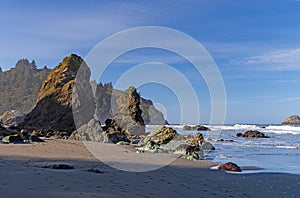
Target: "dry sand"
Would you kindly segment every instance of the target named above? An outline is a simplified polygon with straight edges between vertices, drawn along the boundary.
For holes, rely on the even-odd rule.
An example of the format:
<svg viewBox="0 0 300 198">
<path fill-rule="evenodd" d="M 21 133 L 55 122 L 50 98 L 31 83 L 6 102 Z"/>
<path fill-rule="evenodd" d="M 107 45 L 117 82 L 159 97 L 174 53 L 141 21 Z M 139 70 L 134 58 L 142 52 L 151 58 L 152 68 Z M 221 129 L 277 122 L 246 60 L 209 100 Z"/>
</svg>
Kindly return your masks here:
<svg viewBox="0 0 300 198">
<path fill-rule="evenodd" d="M 24 144 L 0 144 L 0 172 L 1 176 L 0 189 L 0 197 L 48 197 L 298 197 L 300 194 L 300 175 L 280 174 L 263 173 L 255 174 L 231 174 L 221 171 L 211 170 L 208 168 L 216 164 L 206 161 L 189 161 L 181 159 L 177 159 L 170 164 L 161 168 L 146 172 L 132 172 L 124 171 L 113 168 L 98 160 L 89 152 L 82 142 L 76 141 L 54 140 L 48 140 L 44 143 Z M 127 159 L 123 162 L 141 165 L 142 164 L 157 164 L 161 156 L 157 158 L 149 158 L 141 157 L 142 160 L 137 160 L 136 156 L 148 155 L 144 153 L 137 154 L 130 148 L 126 147 L 122 147 L 134 156 L 131 161 Z M 75 168 L 71 170 L 56 170 L 41 168 L 43 165 L 62 163 L 71 165 Z M 95 173 L 86 171 L 93 168 L 101 171 L 104 173 Z M 175 156 L 162 156 L 165 158 L 172 158 Z M 105 156 L 107 161 L 112 160 Z M 110 146 L 117 147 L 117 145 L 111 145 Z"/>
</svg>

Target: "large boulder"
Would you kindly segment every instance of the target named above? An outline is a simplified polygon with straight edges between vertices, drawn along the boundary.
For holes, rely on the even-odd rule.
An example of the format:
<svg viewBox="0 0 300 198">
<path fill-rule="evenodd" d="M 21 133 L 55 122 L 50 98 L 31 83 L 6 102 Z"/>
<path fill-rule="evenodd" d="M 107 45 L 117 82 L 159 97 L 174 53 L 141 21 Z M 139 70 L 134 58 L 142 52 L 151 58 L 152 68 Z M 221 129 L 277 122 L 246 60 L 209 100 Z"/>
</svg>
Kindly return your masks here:
<svg viewBox="0 0 300 198">
<path fill-rule="evenodd" d="M 269 136 L 268 136 L 263 133 L 256 130 L 250 130 L 246 131 L 243 135 L 242 133 L 237 133 L 236 136 L 239 137 L 254 138 L 269 138 Z"/>
<path fill-rule="evenodd" d="M 37 101 L 32 111 L 26 115 L 24 121 L 20 124 L 19 128 L 23 128 L 33 130 L 42 129 L 50 131 L 65 131 L 71 134 L 76 128 L 88 122 L 93 117 L 95 110 L 94 100 L 91 87 L 89 82 L 90 76 L 90 71 L 82 58 L 74 54 L 73 54 L 65 58 L 60 64 L 53 69 L 44 82 L 38 94 Z M 74 117 L 76 117 L 76 126 L 75 126 Z M 80 78 L 75 76 L 80 73 Z M 75 83 L 75 77 L 76 77 L 76 86 Z M 73 117 L 73 111 L 75 116 Z"/>
<path fill-rule="evenodd" d="M 282 124 L 283 125 L 300 125 L 300 117 L 297 115 L 294 115 L 290 116 L 283 121 Z"/>
<path fill-rule="evenodd" d="M 4 127 L 11 128 L 16 128 L 19 124 L 23 122 L 25 117 L 25 114 L 19 111 L 15 110 L 11 110 L 3 113 L 0 117 L 0 122 L 2 123 Z"/>
<path fill-rule="evenodd" d="M 219 170 L 223 170 L 233 172 L 240 172 L 242 171 L 240 167 L 236 164 L 231 162 L 228 162 L 219 166 L 218 167 Z"/>
<path fill-rule="evenodd" d="M 182 139 L 182 136 L 177 133 L 176 130 L 173 129 L 169 127 L 161 125 L 161 126 L 156 127 L 153 131 L 139 142 L 139 146 L 143 146 L 149 143 L 150 142 L 159 146 L 163 144 L 166 144 L 173 140 L 178 140 Z"/>
<path fill-rule="evenodd" d="M 190 160 L 203 160 L 204 158 L 203 150 L 199 147 L 194 145 L 185 144 L 181 144 L 175 149 L 174 153 L 177 154 L 181 154 L 183 158 Z"/>
<path fill-rule="evenodd" d="M 2 141 L 5 143 L 23 143 L 23 140 L 20 134 L 16 134 L 14 135 L 10 135 L 3 138 Z"/>
<path fill-rule="evenodd" d="M 104 137 L 102 133 L 103 132 L 100 124 L 99 121 L 95 120 L 96 119 L 91 119 L 88 123 L 80 127 L 80 128 L 73 132 L 69 138 L 71 140 L 76 140 L 89 141 L 102 142 L 104 141 Z"/>
<path fill-rule="evenodd" d="M 140 108 L 140 96 L 137 92 L 135 88 L 131 86 L 116 100 L 117 107 L 117 111 L 113 118 L 120 127 L 128 132 L 133 135 L 140 135 L 145 133 L 145 126 L 144 121 L 142 117 L 142 111 Z"/>
</svg>

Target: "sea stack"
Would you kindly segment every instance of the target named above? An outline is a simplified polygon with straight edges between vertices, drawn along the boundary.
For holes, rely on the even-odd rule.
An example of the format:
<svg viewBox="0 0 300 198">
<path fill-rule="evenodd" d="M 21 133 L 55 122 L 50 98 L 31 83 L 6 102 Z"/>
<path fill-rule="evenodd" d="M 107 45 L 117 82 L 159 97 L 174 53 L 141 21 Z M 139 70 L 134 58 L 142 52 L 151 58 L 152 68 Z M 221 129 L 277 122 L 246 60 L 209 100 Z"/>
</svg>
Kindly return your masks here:
<svg viewBox="0 0 300 198">
<path fill-rule="evenodd" d="M 283 125 L 300 125 L 300 117 L 297 115 L 294 115 L 290 116 L 283 121 L 282 124 Z"/>
<path fill-rule="evenodd" d="M 140 135 L 145 133 L 145 126 L 144 121 L 142 117 L 142 111 L 140 107 L 140 96 L 137 92 L 135 88 L 131 86 L 116 100 L 117 110 L 116 114 L 112 117 L 120 127 L 128 132 L 133 135 Z"/>
<path fill-rule="evenodd" d="M 61 63 L 52 70 L 44 82 L 38 93 L 37 101 L 32 111 L 26 115 L 23 123 L 18 127 L 33 130 L 58 131 L 64 131 L 70 133 L 74 131 L 78 126 L 88 122 L 93 117 L 95 110 L 95 106 L 91 87 L 89 82 L 90 76 L 90 71 L 86 64 L 81 57 L 74 54 L 70 54 L 72 55 L 65 57 Z M 75 84 L 75 78 L 80 68 L 80 76 L 79 83 L 76 82 L 76 87 Z M 73 110 L 77 117 L 76 121 L 76 127 L 73 116 Z M 84 111 L 80 110 L 84 109 Z"/>
</svg>

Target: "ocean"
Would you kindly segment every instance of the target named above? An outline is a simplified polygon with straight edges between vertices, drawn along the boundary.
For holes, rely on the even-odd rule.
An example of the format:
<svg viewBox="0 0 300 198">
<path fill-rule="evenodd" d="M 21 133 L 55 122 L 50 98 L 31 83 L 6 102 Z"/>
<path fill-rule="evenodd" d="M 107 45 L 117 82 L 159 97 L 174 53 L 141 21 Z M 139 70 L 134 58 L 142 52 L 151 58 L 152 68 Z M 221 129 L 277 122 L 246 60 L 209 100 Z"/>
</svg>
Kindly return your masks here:
<svg viewBox="0 0 300 198">
<path fill-rule="evenodd" d="M 184 135 L 191 134 L 193 135 L 199 132 L 203 134 L 205 139 L 210 138 L 216 150 L 205 154 L 205 159 L 218 163 L 234 162 L 240 166 L 255 166 L 263 169 L 262 170 L 250 171 L 246 171 L 247 173 L 266 172 L 300 174 L 300 127 L 288 126 L 266 125 L 247 125 L 238 124 L 234 125 L 224 125 L 220 126 L 214 125 L 215 126 L 203 125 L 209 127 L 212 131 L 182 131 L 184 125 L 168 125 L 180 134 Z M 271 137 L 269 138 L 241 138 L 236 137 L 236 133 L 243 133 L 247 130 L 257 130 Z M 218 139 L 233 140 L 233 142 L 219 142 Z M 146 131 L 150 131 L 156 126 L 147 126 Z"/>
</svg>

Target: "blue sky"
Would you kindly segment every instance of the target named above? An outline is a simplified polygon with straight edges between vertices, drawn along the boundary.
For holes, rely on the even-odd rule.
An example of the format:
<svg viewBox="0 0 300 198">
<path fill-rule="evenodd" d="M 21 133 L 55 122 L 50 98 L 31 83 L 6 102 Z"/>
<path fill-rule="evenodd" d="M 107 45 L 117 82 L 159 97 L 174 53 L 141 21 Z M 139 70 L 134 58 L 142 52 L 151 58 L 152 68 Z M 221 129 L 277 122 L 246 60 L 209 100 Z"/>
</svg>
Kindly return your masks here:
<svg viewBox="0 0 300 198">
<path fill-rule="evenodd" d="M 105 38 L 124 29 L 141 26 L 163 26 L 176 29 L 189 35 L 200 42 L 213 57 L 223 77 L 227 96 L 227 110 L 226 123 L 279 123 L 286 117 L 292 114 L 300 114 L 300 22 L 300 1 L 294 0 L 266 0 L 262 1 L 248 0 L 236 0 L 220 1 L 216 0 L 202 1 L 178 1 L 94 1 L 90 0 L 82 1 L 11 1 L 1 1 L 0 12 L 0 65 L 4 70 L 14 66 L 18 59 L 25 58 L 36 61 L 37 65 L 41 67 L 45 65 L 52 68 L 58 64 L 64 56 L 75 53 L 85 57 L 92 48 Z M 209 123 L 210 113 L 210 99 L 208 90 L 201 76 L 194 75 L 193 68 L 185 61 L 173 54 L 157 50 L 153 51 L 145 49 L 127 54 L 119 58 L 111 67 L 104 80 L 115 79 L 131 65 L 149 61 L 166 62 L 188 76 L 196 91 L 200 101 L 201 115 L 201 123 Z M 179 113 L 177 100 L 168 88 L 154 84 L 140 87 L 142 96 L 150 98 L 165 107 L 170 122 L 177 122 Z"/>
</svg>

